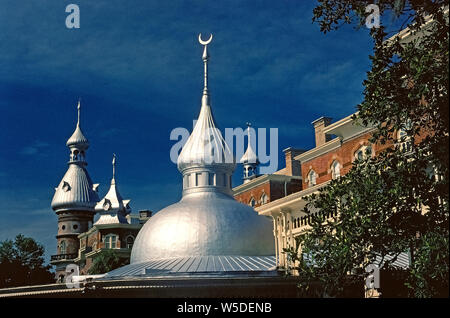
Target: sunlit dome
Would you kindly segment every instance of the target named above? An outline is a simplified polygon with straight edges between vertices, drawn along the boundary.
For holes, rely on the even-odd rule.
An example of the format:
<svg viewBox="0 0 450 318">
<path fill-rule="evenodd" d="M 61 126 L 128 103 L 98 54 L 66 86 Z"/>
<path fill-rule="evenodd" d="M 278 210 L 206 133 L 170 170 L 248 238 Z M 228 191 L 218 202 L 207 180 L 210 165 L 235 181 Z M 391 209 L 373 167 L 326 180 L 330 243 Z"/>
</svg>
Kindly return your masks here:
<svg viewBox="0 0 450 318">
<path fill-rule="evenodd" d="M 231 178 L 235 165 L 234 160 L 225 160 L 231 153 L 220 132 L 216 127 L 209 100 L 209 94 L 207 84 L 207 64 L 209 57 L 207 50 L 207 45 L 211 40 L 205 41 L 199 40 L 205 46 L 203 56 L 205 71 L 205 79 L 200 114 L 192 133 L 182 151 L 178 161 L 178 168 L 183 176 L 183 196 L 180 201 L 161 210 L 148 220 L 139 233 L 135 241 L 131 256 L 131 266 L 141 263 L 156 260 L 172 259 L 174 265 L 181 258 L 194 259 L 194 262 L 221 260 L 221 256 L 234 258 L 245 257 L 269 257 L 266 263 L 273 263 L 274 247 L 274 240 L 272 232 L 272 221 L 266 217 L 260 216 L 250 207 L 236 201 L 232 196 L 232 189 Z M 215 156 L 218 148 L 223 152 L 221 156 Z M 212 147 L 207 143 L 213 143 Z M 212 162 L 211 157 L 216 158 Z M 211 148 L 215 149 L 212 153 Z"/>
</svg>

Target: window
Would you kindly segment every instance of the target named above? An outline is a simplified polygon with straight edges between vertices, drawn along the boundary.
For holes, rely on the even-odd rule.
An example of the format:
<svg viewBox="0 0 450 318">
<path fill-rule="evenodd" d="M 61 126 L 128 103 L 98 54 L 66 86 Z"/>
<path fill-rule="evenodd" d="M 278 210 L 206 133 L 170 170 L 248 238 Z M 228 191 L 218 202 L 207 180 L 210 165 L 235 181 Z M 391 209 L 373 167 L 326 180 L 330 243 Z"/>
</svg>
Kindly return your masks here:
<svg viewBox="0 0 450 318">
<path fill-rule="evenodd" d="M 117 242 L 117 235 L 113 234 L 109 234 L 107 235 L 106 235 L 104 240 L 105 244 L 105 248 L 109 249 L 113 249 L 116 248 Z"/>
<path fill-rule="evenodd" d="M 264 192 L 261 196 L 261 204 L 266 204 L 268 202 L 268 198 L 266 194 Z"/>
<path fill-rule="evenodd" d="M 316 174 L 314 170 L 311 170 L 308 174 L 308 186 L 311 187 L 316 185 Z"/>
<path fill-rule="evenodd" d="M 251 207 L 255 207 L 256 203 L 255 199 L 252 197 L 250 200 L 249 204 Z"/>
<path fill-rule="evenodd" d="M 66 243 L 65 241 L 61 241 L 60 246 L 60 254 L 66 254 Z"/>
<path fill-rule="evenodd" d="M 401 151 L 406 153 L 411 151 L 412 149 L 412 143 L 410 133 L 412 125 L 410 120 L 408 120 L 408 122 L 404 125 L 406 126 L 402 128 L 397 132 L 397 136 L 398 146 L 399 146 Z"/>
<path fill-rule="evenodd" d="M 126 240 L 126 246 L 128 249 L 132 249 L 132 247 L 134 243 L 134 238 L 132 236 L 128 236 Z"/>
<path fill-rule="evenodd" d="M 62 190 L 65 192 L 67 192 L 71 190 L 71 188 L 68 182 L 64 181 L 63 183 Z"/>
<path fill-rule="evenodd" d="M 340 177 L 340 173 L 341 167 L 339 162 L 335 160 L 332 164 L 331 167 L 332 179 L 336 179 L 336 178 Z"/>
<path fill-rule="evenodd" d="M 210 173 L 209 171 L 208 176 L 208 185 L 215 185 L 215 175 L 214 173 Z"/>
<path fill-rule="evenodd" d="M 201 173 L 195 173 L 195 186 L 199 186 L 200 185 L 200 181 Z"/>
<path fill-rule="evenodd" d="M 361 146 L 355 153 L 355 160 L 362 160 L 364 159 L 372 156 L 372 150 L 371 146 Z"/>
</svg>

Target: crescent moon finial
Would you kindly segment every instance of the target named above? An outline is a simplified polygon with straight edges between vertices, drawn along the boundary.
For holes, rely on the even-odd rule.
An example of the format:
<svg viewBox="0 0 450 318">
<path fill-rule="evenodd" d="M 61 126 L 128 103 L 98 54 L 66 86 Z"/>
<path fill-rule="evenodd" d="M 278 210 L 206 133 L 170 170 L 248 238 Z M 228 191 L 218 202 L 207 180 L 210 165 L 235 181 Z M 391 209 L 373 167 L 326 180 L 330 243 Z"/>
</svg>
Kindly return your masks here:
<svg viewBox="0 0 450 318">
<path fill-rule="evenodd" d="M 208 45 L 212 40 L 213 36 L 214 35 L 210 34 L 210 38 L 208 40 L 204 41 L 202 39 L 201 32 L 198 37 L 199 43 L 203 45 Z"/>
</svg>

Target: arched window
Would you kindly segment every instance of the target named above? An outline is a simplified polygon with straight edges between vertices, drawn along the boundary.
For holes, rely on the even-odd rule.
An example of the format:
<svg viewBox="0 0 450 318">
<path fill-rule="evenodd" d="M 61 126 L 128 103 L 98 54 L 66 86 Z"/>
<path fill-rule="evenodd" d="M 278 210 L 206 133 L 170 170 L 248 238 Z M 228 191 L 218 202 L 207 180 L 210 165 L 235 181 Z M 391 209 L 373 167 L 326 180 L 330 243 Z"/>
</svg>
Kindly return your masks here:
<svg viewBox="0 0 450 318">
<path fill-rule="evenodd" d="M 104 237 L 105 248 L 109 249 L 113 249 L 117 247 L 117 235 L 113 234 L 109 234 Z"/>
<path fill-rule="evenodd" d="M 358 149 L 355 153 L 355 160 L 360 160 L 360 161 L 372 156 L 372 148 L 369 144 L 369 146 L 363 146 Z"/>
<path fill-rule="evenodd" d="M 61 241 L 60 246 L 60 254 L 66 254 L 66 243 L 65 241 Z"/>
<path fill-rule="evenodd" d="M 266 204 L 268 202 L 268 198 L 266 194 L 264 192 L 261 196 L 261 204 Z"/>
<path fill-rule="evenodd" d="M 249 204 L 251 207 L 255 207 L 256 203 L 255 199 L 252 197 L 249 202 Z"/>
<path fill-rule="evenodd" d="M 311 170 L 308 174 L 308 186 L 311 187 L 316 185 L 316 174 L 314 170 Z"/>
<path fill-rule="evenodd" d="M 133 236 L 128 236 L 126 240 L 126 246 L 128 249 L 132 249 L 134 243 L 134 239 Z"/>
<path fill-rule="evenodd" d="M 411 129 L 412 125 L 410 120 L 408 120 L 404 127 L 398 130 L 397 135 L 397 141 L 401 151 L 405 153 L 410 152 L 412 149 L 412 143 L 411 136 L 409 132 Z"/>
<path fill-rule="evenodd" d="M 341 166 L 340 163 L 336 160 L 332 163 L 331 167 L 332 179 L 336 179 L 336 178 L 340 177 L 341 173 L 340 175 Z"/>
</svg>

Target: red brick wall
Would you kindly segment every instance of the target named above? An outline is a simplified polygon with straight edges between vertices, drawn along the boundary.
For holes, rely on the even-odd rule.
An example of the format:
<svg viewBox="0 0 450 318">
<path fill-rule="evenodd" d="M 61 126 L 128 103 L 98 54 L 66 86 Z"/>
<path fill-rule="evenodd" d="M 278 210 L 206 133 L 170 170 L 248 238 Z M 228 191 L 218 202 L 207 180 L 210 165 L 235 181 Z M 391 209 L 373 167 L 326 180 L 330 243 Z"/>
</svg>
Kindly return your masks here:
<svg viewBox="0 0 450 318">
<path fill-rule="evenodd" d="M 252 197 L 257 201 L 255 207 L 262 205 L 260 201 L 263 193 L 267 194 L 267 203 L 276 200 L 285 196 L 285 187 L 284 182 L 274 181 L 269 181 L 261 185 L 255 187 L 245 192 L 239 194 L 235 196 L 236 200 L 244 204 L 249 204 Z M 295 192 L 301 191 L 302 187 L 301 180 L 293 179 L 287 183 L 286 188 L 287 195 L 291 194 Z"/>
<path fill-rule="evenodd" d="M 319 184 L 331 180 L 332 176 L 331 169 L 331 165 L 335 159 L 341 164 L 341 175 L 346 174 L 351 169 L 355 153 L 361 146 L 370 145 L 368 140 L 371 136 L 370 132 L 345 142 L 339 148 L 303 163 L 302 164 L 303 187 L 305 190 L 308 186 L 308 174 L 312 168 L 316 173 L 316 183 Z M 382 150 L 389 146 L 387 145 L 371 144 L 373 153 L 377 154 Z"/>
<path fill-rule="evenodd" d="M 269 181 L 267 182 L 240 194 L 235 196 L 235 199 L 240 202 L 244 204 L 248 205 L 252 197 L 256 200 L 256 205 L 254 206 L 259 206 L 260 204 L 260 199 L 263 193 L 265 193 L 268 197 L 268 202 L 272 201 L 271 200 L 271 190 L 270 183 Z"/>
</svg>

